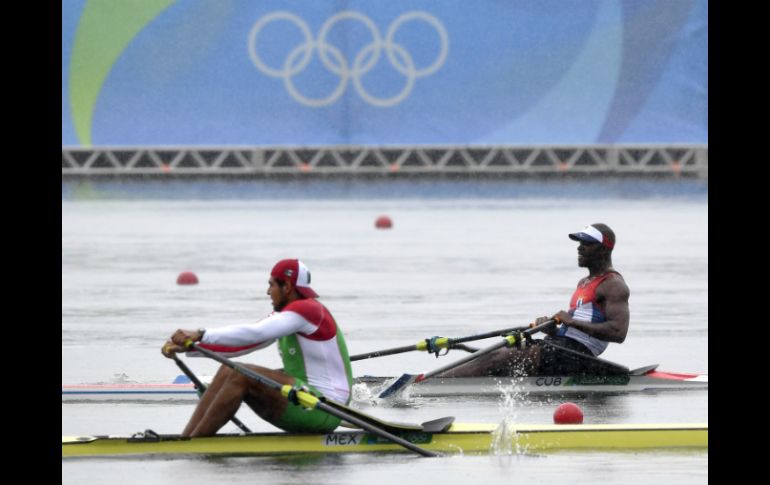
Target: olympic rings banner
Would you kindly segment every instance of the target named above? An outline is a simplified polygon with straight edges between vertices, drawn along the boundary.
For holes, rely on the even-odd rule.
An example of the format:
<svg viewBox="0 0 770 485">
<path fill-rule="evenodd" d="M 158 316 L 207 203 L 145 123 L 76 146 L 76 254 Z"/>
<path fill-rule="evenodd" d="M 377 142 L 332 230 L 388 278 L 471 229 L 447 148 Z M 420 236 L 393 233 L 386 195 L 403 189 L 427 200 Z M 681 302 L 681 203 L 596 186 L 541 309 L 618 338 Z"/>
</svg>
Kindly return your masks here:
<svg viewBox="0 0 770 485">
<path fill-rule="evenodd" d="M 441 0 L 336 1 L 326 0 L 67 0 L 62 2 L 62 145 L 67 146 L 245 145 L 249 146 L 463 144 L 708 143 L 708 0 Z"/>
</svg>

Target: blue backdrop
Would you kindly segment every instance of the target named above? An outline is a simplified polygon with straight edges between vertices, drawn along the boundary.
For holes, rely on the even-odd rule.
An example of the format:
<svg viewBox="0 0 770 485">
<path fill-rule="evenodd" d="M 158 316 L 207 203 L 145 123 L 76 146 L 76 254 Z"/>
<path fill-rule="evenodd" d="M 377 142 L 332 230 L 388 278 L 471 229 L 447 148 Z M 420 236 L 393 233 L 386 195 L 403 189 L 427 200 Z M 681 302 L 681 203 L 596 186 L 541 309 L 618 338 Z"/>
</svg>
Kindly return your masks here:
<svg viewBox="0 0 770 485">
<path fill-rule="evenodd" d="M 568 0 L 316 1 L 264 0 L 260 1 L 210 0 L 176 2 L 172 0 L 88 1 L 66 0 L 62 4 L 62 144 L 68 146 L 139 145 L 520 144 L 655 143 L 708 143 L 708 4 L 706 0 L 572 1 Z"/>
</svg>

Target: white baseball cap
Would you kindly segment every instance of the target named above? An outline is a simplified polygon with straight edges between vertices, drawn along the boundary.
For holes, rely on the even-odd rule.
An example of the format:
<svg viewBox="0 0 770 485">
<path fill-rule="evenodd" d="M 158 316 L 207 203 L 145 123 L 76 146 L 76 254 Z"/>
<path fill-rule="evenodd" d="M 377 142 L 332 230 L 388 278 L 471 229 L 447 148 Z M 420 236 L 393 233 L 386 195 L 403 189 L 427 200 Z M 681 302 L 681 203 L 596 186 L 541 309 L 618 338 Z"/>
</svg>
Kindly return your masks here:
<svg viewBox="0 0 770 485">
<path fill-rule="evenodd" d="M 607 236 L 598 229 L 592 225 L 588 225 L 578 232 L 569 234 L 569 238 L 576 241 L 593 242 L 597 242 L 610 249 L 614 249 L 614 242 L 610 240 L 608 236 Z"/>
</svg>

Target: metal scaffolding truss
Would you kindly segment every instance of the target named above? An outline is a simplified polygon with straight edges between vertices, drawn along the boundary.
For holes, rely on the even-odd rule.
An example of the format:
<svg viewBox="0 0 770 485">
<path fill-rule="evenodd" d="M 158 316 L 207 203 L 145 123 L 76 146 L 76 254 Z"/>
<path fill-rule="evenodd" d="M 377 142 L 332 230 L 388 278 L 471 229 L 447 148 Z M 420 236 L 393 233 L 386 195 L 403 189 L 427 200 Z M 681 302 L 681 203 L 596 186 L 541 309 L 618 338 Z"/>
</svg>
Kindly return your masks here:
<svg viewBox="0 0 770 485">
<path fill-rule="evenodd" d="M 220 175 L 245 175 L 258 176 L 300 174 L 523 174 L 683 174 L 708 177 L 708 145 L 591 145 L 587 146 L 393 146 L 383 147 L 361 146 L 296 147 L 134 147 L 62 148 L 62 175 Z"/>
</svg>

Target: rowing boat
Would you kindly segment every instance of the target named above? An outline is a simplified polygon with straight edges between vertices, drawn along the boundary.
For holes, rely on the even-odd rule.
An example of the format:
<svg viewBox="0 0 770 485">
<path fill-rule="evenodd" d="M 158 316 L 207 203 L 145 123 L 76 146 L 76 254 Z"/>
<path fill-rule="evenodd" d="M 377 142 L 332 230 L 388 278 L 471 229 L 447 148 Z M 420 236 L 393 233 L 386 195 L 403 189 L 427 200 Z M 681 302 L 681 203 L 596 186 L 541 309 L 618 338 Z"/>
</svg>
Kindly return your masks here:
<svg viewBox="0 0 770 485">
<path fill-rule="evenodd" d="M 568 425 L 534 424 L 509 424 L 505 421 L 502 425 L 453 423 L 444 431 L 413 431 L 399 434 L 405 439 L 425 449 L 440 453 L 520 453 L 565 450 L 630 450 L 708 447 L 708 427 L 707 423 L 683 424 L 590 424 Z M 62 438 L 62 457 L 131 456 L 159 455 L 165 457 L 191 455 L 276 455 L 318 453 L 403 452 L 404 448 L 365 431 L 344 431 L 325 434 L 306 434 L 275 432 L 238 434 L 220 434 L 212 437 L 184 438 L 178 435 L 160 435 L 149 431 L 131 436 L 83 436 Z"/>
<path fill-rule="evenodd" d="M 191 402 L 198 400 L 198 394 L 193 385 L 186 377 L 180 376 L 171 384 L 155 383 L 126 383 L 104 384 L 86 384 L 62 385 L 62 402 L 126 401 L 131 402 L 158 401 Z"/>
<path fill-rule="evenodd" d="M 415 397 L 442 397 L 472 395 L 477 396 L 497 396 L 507 392 L 550 394 L 657 391 L 708 389 L 708 375 L 702 374 L 661 372 L 653 365 L 616 375 L 537 376 L 533 377 L 483 377 L 433 378 L 413 384 L 409 390 L 409 395 Z M 69 402 L 117 401 L 196 401 L 199 397 L 193 385 L 186 376 L 179 375 L 172 383 L 131 383 L 62 385 L 62 401 Z M 356 379 L 355 387 L 363 394 L 375 395 L 395 378 L 391 377 L 375 376 L 361 376 Z"/>
<path fill-rule="evenodd" d="M 648 370 L 643 372 L 633 371 L 627 374 L 619 375 L 534 376 L 530 377 L 455 377 L 443 378 L 435 377 L 412 384 L 407 392 L 410 397 L 439 397 L 473 395 L 478 396 L 497 396 L 505 393 L 565 395 L 579 393 L 604 393 L 681 390 L 699 390 L 708 389 L 708 375 L 664 372 Z M 394 378 L 388 377 L 364 376 L 357 379 L 358 383 L 364 384 L 378 392 L 386 387 Z"/>
</svg>

